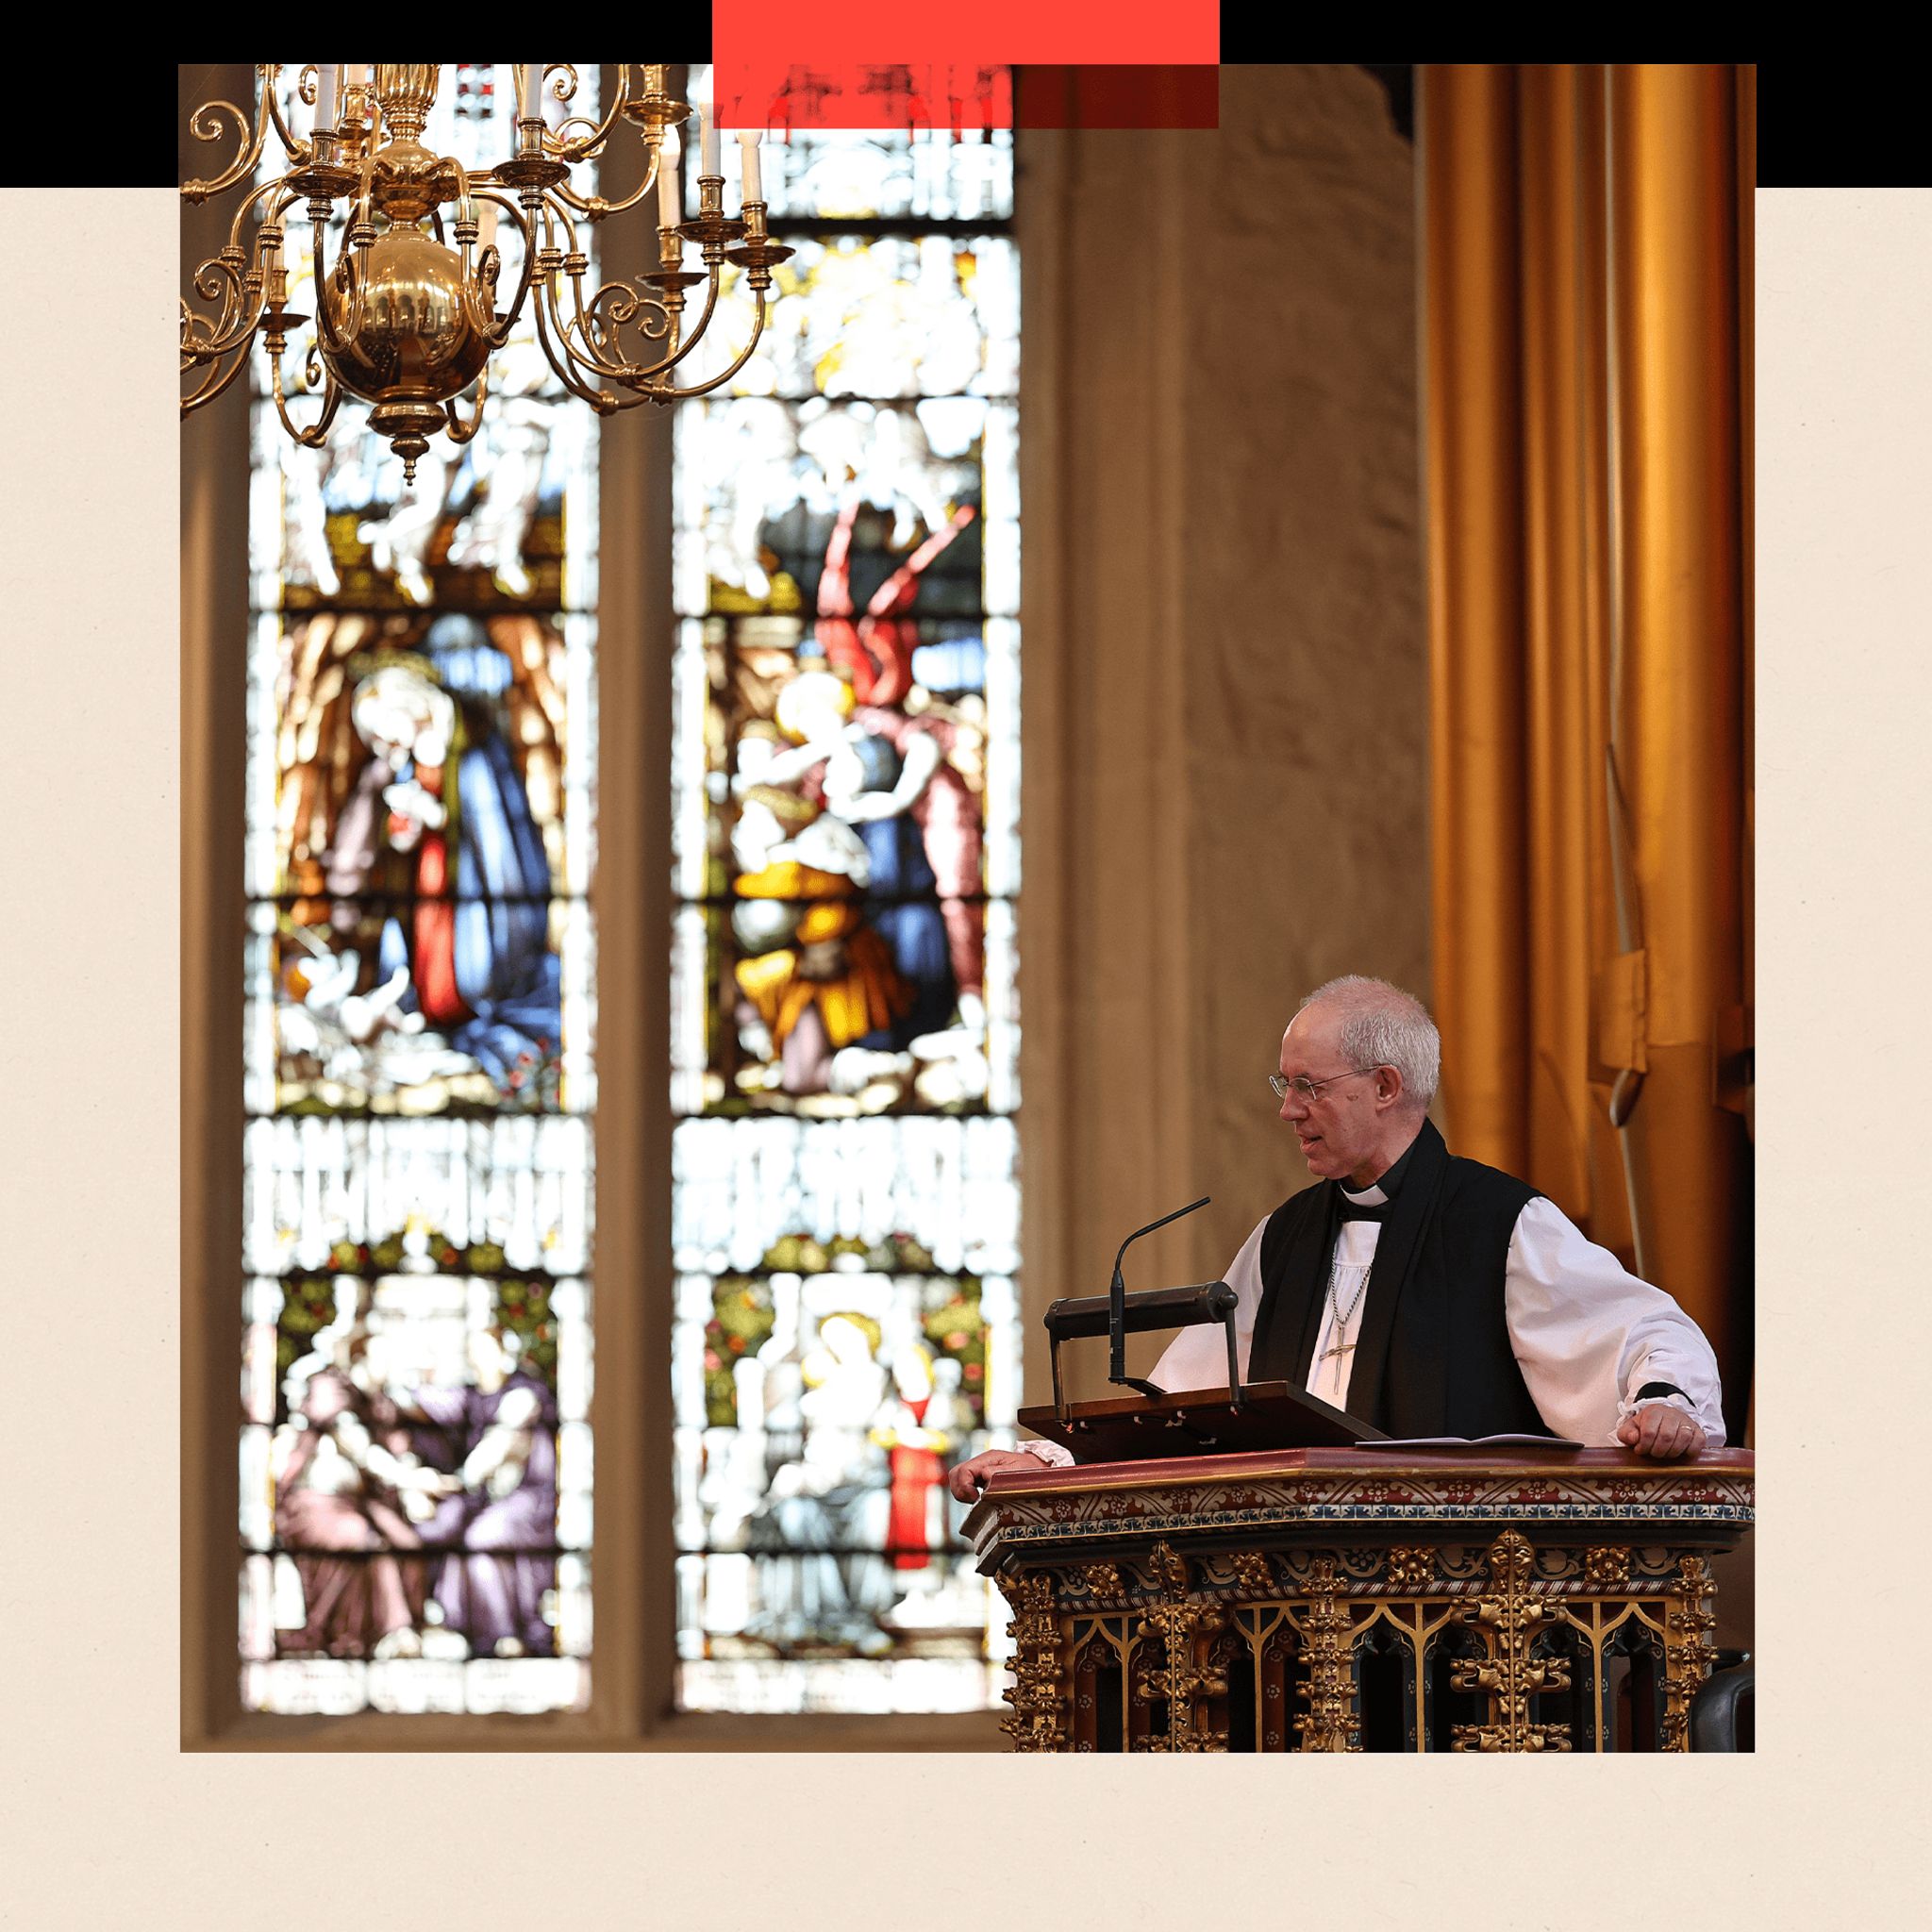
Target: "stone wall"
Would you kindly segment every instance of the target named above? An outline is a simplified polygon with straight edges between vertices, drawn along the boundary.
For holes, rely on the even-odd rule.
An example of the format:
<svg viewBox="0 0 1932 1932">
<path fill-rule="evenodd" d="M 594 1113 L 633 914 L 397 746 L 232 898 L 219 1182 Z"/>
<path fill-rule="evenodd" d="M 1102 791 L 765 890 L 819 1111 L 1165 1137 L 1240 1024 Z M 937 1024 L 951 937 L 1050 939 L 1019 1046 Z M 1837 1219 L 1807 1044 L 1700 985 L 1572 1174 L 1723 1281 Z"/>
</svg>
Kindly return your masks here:
<svg viewBox="0 0 1932 1932">
<path fill-rule="evenodd" d="M 1021 935 L 1029 1306 L 1105 1287 L 1114 1247 L 1128 1229 L 1205 1192 L 1213 1207 L 1153 1240 L 1128 1274 L 1135 1286 L 1213 1278 L 1259 1215 L 1307 1179 L 1263 1084 L 1297 995 L 1328 975 L 1361 969 L 1428 992 L 1425 631 L 1417 428 L 1413 149 L 1394 131 L 1380 85 L 1354 67 L 1225 69 L 1220 132 L 1059 133 L 1023 137 L 1025 858 Z M 1045 1391 L 1043 1356 L 1028 1367 L 1035 1400 Z"/>
</svg>

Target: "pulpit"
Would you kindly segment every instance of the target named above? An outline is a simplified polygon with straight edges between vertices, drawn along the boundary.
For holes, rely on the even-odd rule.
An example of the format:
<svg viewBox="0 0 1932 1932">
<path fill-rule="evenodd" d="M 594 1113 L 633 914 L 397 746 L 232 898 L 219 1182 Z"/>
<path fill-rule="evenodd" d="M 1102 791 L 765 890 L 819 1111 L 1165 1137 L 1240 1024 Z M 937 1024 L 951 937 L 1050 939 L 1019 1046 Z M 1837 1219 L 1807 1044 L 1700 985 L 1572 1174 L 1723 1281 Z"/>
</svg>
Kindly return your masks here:
<svg viewBox="0 0 1932 1932">
<path fill-rule="evenodd" d="M 1004 1473 L 994 1476 L 963 1524 L 982 1572 L 994 1577 L 1013 1610 L 1009 1735 L 1025 1751 L 1689 1750 L 1691 1703 L 1713 1667 L 1713 1556 L 1739 1546 L 1754 1518 L 1754 1457 L 1727 1449 L 1664 1465 L 1618 1450 L 1511 1446 L 1282 1448 Z"/>
</svg>

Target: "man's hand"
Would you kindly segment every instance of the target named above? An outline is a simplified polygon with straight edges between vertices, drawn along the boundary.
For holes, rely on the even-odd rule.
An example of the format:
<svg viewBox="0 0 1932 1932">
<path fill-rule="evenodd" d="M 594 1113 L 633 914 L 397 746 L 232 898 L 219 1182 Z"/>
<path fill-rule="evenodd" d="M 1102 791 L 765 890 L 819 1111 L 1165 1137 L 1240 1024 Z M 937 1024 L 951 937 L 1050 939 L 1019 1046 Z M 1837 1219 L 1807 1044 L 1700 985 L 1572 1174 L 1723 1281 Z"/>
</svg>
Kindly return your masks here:
<svg viewBox="0 0 1932 1932">
<path fill-rule="evenodd" d="M 1038 1470 L 1047 1466 L 1040 1457 L 1022 1451 L 988 1450 L 955 1467 L 947 1477 L 948 1487 L 954 1498 L 963 1503 L 974 1502 L 989 1476 L 1000 1471 L 1009 1469 Z"/>
<path fill-rule="evenodd" d="M 1645 1402 L 1620 1423 L 1617 1431 L 1618 1440 L 1642 1456 L 1664 1461 L 1698 1454 L 1706 1445 L 1706 1434 L 1694 1419 L 1666 1401 Z"/>
</svg>

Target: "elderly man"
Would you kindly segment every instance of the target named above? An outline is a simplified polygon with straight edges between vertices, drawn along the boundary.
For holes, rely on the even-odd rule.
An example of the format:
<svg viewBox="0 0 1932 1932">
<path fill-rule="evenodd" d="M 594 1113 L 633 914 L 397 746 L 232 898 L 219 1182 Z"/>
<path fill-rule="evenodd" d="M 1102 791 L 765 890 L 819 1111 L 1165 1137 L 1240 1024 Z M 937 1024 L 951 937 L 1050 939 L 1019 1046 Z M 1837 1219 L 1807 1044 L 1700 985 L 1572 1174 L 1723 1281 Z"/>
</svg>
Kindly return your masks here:
<svg viewBox="0 0 1932 1932">
<path fill-rule="evenodd" d="M 1292 1196 L 1256 1227 L 1225 1273 L 1239 1298 L 1237 1320 L 1245 1379 L 1291 1381 L 1397 1438 L 1545 1432 L 1670 1460 L 1724 1442 L 1717 1366 L 1705 1336 L 1669 1295 L 1635 1277 L 1526 1183 L 1450 1153 L 1425 1114 L 1440 1071 L 1440 1036 L 1420 1001 L 1383 981 L 1349 975 L 1309 993 L 1285 1033 L 1273 1087 L 1318 1184 Z M 1164 1353 L 1150 1378 L 1168 1391 L 1220 1387 L 1226 1379 L 1219 1329 L 1188 1329 Z M 975 1457 L 950 1473 L 952 1494 L 968 1502 L 994 1470 L 1072 1460 L 1058 1445 L 1038 1441 Z"/>
</svg>

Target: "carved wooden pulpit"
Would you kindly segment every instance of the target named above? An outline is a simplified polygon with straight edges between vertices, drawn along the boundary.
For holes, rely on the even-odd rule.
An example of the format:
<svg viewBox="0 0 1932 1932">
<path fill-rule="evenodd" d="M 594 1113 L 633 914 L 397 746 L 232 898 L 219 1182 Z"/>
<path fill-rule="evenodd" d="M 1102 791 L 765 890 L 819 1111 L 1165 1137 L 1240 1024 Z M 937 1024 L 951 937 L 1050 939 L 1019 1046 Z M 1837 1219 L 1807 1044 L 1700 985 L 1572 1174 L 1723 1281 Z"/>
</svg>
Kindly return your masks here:
<svg viewBox="0 0 1932 1932">
<path fill-rule="evenodd" d="M 1622 1451 L 1472 1446 L 1455 1449 L 1290 1449 L 1000 1473 L 967 1516 L 963 1531 L 1013 1609 L 1009 1734 L 1026 1751 L 1689 1750 L 1690 1701 L 1711 1671 L 1714 1587 L 1707 1559 L 1739 1544 L 1754 1519 L 1753 1455 L 1728 1449 L 1665 1465 Z"/>
</svg>

